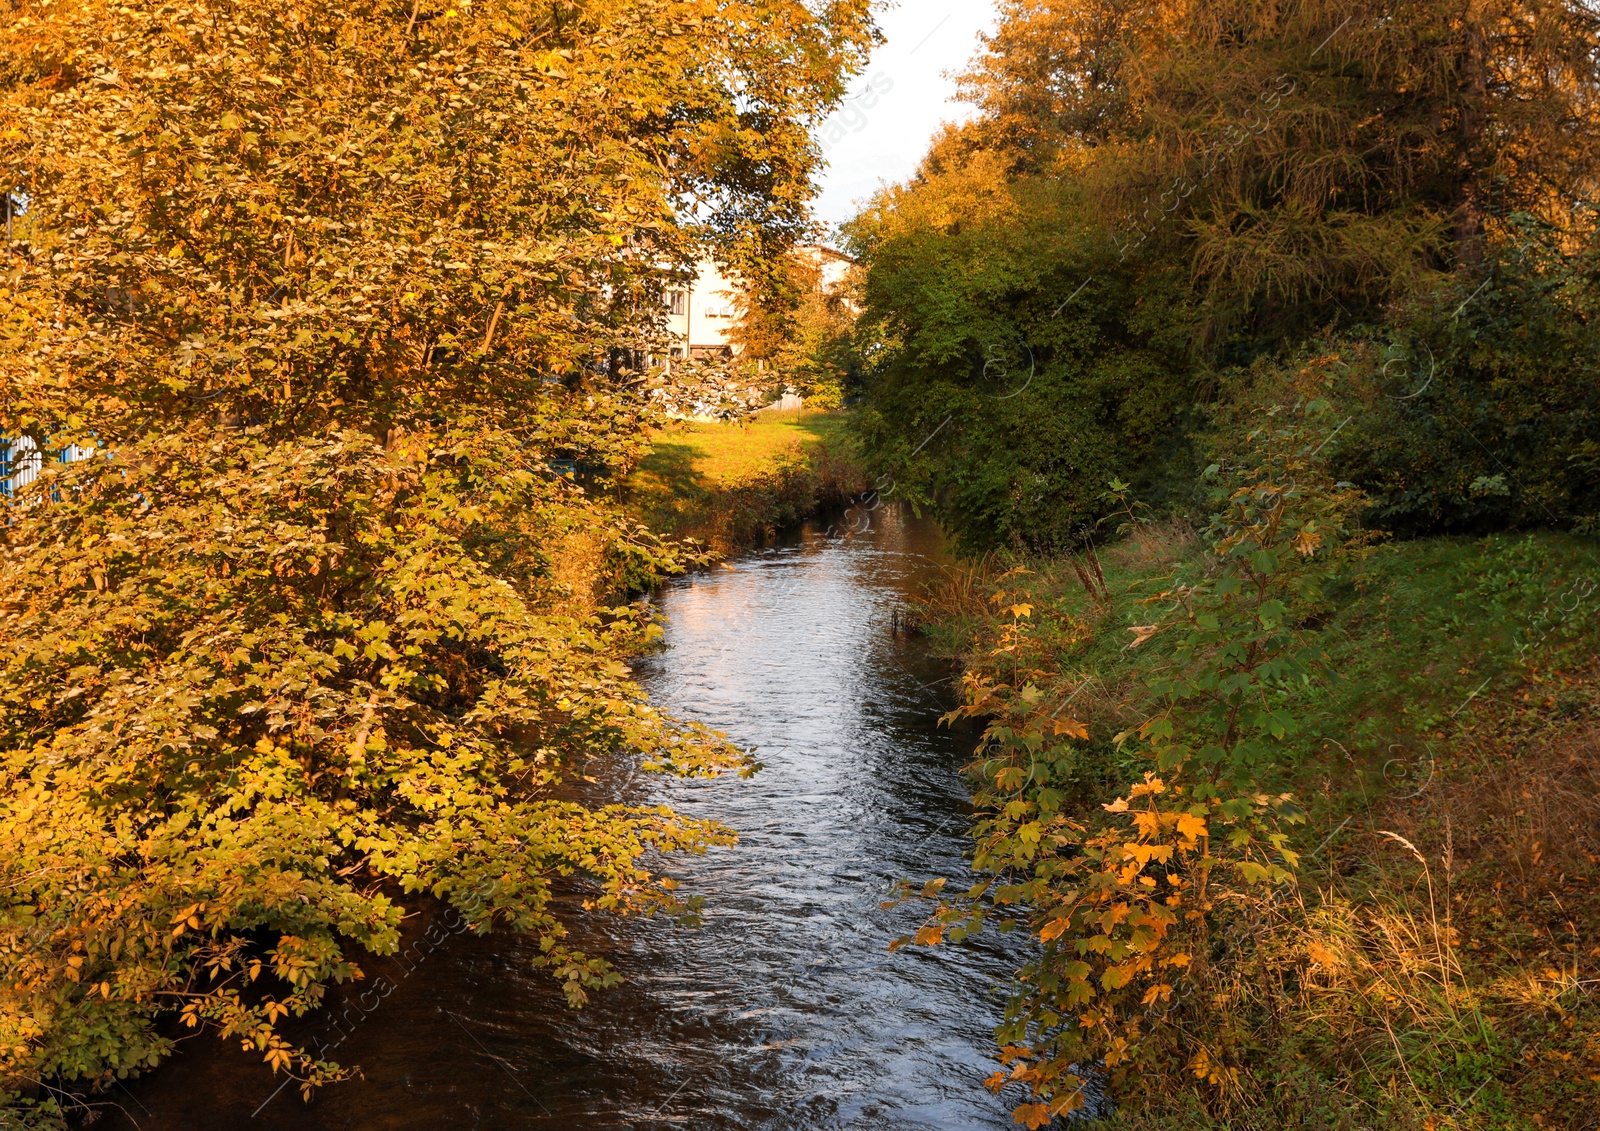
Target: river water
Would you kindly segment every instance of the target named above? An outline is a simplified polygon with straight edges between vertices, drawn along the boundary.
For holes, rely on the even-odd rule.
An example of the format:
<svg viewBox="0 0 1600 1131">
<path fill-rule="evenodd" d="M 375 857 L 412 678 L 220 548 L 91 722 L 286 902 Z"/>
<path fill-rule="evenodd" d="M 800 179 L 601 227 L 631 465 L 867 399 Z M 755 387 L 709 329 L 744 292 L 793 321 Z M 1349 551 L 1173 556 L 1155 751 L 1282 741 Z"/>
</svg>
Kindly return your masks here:
<svg viewBox="0 0 1600 1131">
<path fill-rule="evenodd" d="M 614 959 L 628 981 L 575 1013 L 566 1009 L 548 977 L 530 966 L 531 947 L 513 937 L 449 937 L 419 964 L 365 959 L 370 982 L 389 991 L 341 1012 L 344 1025 L 313 1017 L 307 1036 L 339 1043 L 334 1058 L 361 1067 L 361 1078 L 323 1089 L 309 1105 L 268 1075 L 259 1058 L 205 1037 L 184 1041 L 173 1060 L 140 1084 L 113 1092 L 124 1113 L 110 1121 L 146 1129 L 635 1128 L 972 1129 L 1012 1127 L 1008 1103 L 982 1089 L 999 1005 L 994 989 L 1017 964 L 998 939 L 889 954 L 886 942 L 914 926 L 909 913 L 879 907 L 894 880 L 962 875 L 967 796 L 959 772 L 975 736 L 935 725 L 951 698 L 950 668 L 925 656 L 914 639 L 894 632 L 894 611 L 942 552 L 934 526 L 892 509 L 878 512 L 870 532 L 840 540 L 808 528 L 735 564 L 674 583 L 656 598 L 669 620 L 666 649 L 636 666 L 657 705 L 708 723 L 757 752 L 765 767 L 755 778 L 689 782 L 630 772 L 603 786 L 617 798 L 655 800 L 733 826 L 739 845 L 671 863 L 687 891 L 705 896 L 704 925 L 689 930 L 664 921 L 585 921 L 574 941 Z"/>
</svg>

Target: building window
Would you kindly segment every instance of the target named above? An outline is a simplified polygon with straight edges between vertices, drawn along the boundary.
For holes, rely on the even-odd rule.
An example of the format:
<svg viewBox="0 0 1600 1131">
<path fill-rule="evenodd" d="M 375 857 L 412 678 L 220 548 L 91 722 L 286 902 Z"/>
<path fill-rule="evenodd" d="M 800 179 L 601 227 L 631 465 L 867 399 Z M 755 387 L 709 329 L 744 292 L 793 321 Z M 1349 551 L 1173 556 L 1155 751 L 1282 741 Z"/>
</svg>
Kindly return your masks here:
<svg viewBox="0 0 1600 1131">
<path fill-rule="evenodd" d="M 670 314 L 674 316 L 682 316 L 686 313 L 687 299 L 686 291 L 675 290 L 668 293 L 668 302 Z"/>
</svg>

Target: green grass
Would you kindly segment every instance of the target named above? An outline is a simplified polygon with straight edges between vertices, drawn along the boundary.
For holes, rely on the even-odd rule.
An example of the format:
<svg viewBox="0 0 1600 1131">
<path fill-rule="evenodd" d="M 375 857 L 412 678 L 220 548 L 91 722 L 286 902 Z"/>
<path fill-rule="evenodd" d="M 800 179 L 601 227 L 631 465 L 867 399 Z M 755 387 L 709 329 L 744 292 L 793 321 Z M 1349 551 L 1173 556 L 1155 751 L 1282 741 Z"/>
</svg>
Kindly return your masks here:
<svg viewBox="0 0 1600 1131">
<path fill-rule="evenodd" d="M 1557 534 L 1522 534 L 1473 539 L 1433 539 L 1382 547 L 1331 595 L 1339 606 L 1321 635 L 1330 677 L 1313 702 L 1325 735 L 1370 744 L 1395 731 L 1442 737 L 1473 719 L 1476 705 L 1509 695 L 1552 670 L 1568 667 L 1594 654 L 1600 593 L 1600 556 L 1593 541 Z"/>
<path fill-rule="evenodd" d="M 622 484 L 622 497 L 631 514 L 661 534 L 702 539 L 727 552 L 748 544 L 777 528 L 799 521 L 818 507 L 862 489 L 846 412 L 763 412 L 747 423 L 680 422 L 656 434 L 651 451 Z"/>
<path fill-rule="evenodd" d="M 1600 556 L 1593 539 L 1539 532 L 1474 539 L 1442 538 L 1384 544 L 1327 589 L 1331 609 L 1314 635 L 1322 654 L 1322 676 L 1301 708 L 1307 723 L 1300 746 L 1332 738 L 1351 746 L 1392 742 L 1396 734 L 1431 737 L 1469 724 L 1478 705 L 1509 694 L 1550 669 L 1572 666 L 1600 648 Z M 1161 636 L 1137 651 L 1128 651 L 1129 627 L 1155 619 L 1145 599 L 1167 588 L 1173 566 L 1193 558 L 1194 548 L 1173 530 L 1160 530 L 1107 549 L 1100 558 L 1113 602 L 1108 610 L 1092 603 L 1073 570 L 1062 562 L 1027 562 L 1030 573 L 1006 582 L 1040 609 L 1039 632 L 1048 645 L 1053 614 L 1089 621 L 1093 635 L 1058 657 L 1067 671 L 1092 671 L 1109 686 L 1138 677 L 1166 659 Z M 992 613 L 982 605 L 982 580 L 964 600 L 936 597 L 930 607 L 930 632 L 945 651 L 958 656 L 984 635 Z M 1004 567 L 998 562 L 986 566 L 991 578 Z"/>
<path fill-rule="evenodd" d="M 1600 549 L 1592 539 L 1537 533 L 1397 542 L 1381 546 L 1335 581 L 1308 627 L 1322 657 L 1316 677 L 1292 697 L 1301 729 L 1285 741 L 1273 790 L 1290 789 L 1311 815 L 1296 837 L 1303 855 L 1299 900 L 1228 944 L 1251 1027 L 1235 1051 L 1253 1081 L 1252 1108 L 1220 1113 L 1183 1077 L 1131 1081 L 1126 1125 L 1161 1131 L 1394 1128 L 1409 1131 L 1587 1131 L 1600 1126 L 1600 996 L 1594 989 L 1600 932 Z M 1110 736 L 1142 722 L 1137 686 L 1172 657 L 1162 634 L 1131 651 L 1129 627 L 1159 619 L 1145 599 L 1167 589 L 1174 570 L 1203 567 L 1194 538 L 1174 527 L 1152 527 L 1100 553 L 1111 604 L 1093 602 L 1068 562 L 1030 561 L 1030 573 L 1000 579 L 1011 562 L 993 559 L 952 575 L 927 601 L 928 631 L 943 649 L 981 666 L 1002 625 L 990 593 L 1033 605 L 1032 630 L 1062 688 L 1088 687 L 1073 703 L 1091 733 L 1078 786 L 1086 812 L 1118 793 L 1148 765 L 1115 747 Z M 1299 970 L 1311 931 L 1330 945 L 1343 937 L 1349 964 L 1317 993 L 1303 993 Z M 1430 948 L 1439 931 L 1433 887 L 1452 939 L 1453 991 L 1443 995 Z M 1428 859 L 1429 872 L 1384 832 L 1402 835 Z M 1409 926 L 1425 945 L 1400 945 Z"/>
<path fill-rule="evenodd" d="M 641 463 L 632 480 L 653 479 L 663 485 L 686 493 L 736 485 L 766 471 L 791 454 L 844 443 L 846 416 L 842 413 L 809 412 L 803 409 L 789 412 L 762 412 L 750 423 L 722 423 L 680 422 L 656 435 L 651 454 Z"/>
</svg>

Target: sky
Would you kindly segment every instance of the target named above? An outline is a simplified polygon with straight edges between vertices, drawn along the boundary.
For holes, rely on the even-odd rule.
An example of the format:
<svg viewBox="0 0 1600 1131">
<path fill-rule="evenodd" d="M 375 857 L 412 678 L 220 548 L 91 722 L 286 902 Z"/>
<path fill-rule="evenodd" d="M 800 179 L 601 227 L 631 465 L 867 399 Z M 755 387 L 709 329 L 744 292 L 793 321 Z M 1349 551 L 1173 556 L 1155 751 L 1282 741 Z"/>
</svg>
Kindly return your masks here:
<svg viewBox="0 0 1600 1131">
<path fill-rule="evenodd" d="M 912 175 L 941 123 L 969 118 L 973 109 L 952 100 L 956 84 L 944 73 L 962 70 L 978 49 L 978 33 L 992 29 L 994 14 L 992 0 L 901 0 L 878 16 L 887 41 L 877 49 L 864 74 L 852 83 L 849 99 L 817 132 L 826 164 L 818 179 L 822 194 L 813 202 L 816 216 L 830 227 L 854 215 L 856 202 L 867 199 L 881 184 L 902 182 Z"/>
</svg>

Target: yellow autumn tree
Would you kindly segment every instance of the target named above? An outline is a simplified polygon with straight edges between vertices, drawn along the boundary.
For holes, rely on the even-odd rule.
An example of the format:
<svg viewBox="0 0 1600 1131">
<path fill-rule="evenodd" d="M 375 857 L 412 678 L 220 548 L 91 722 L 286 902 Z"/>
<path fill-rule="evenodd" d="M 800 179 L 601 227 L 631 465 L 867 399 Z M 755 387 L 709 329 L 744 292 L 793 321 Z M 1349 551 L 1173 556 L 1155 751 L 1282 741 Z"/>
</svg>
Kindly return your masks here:
<svg viewBox="0 0 1600 1131">
<path fill-rule="evenodd" d="M 82 454 L 6 495 L 0 531 L 0 980 L 0 1100 L 48 1115 L 47 1086 L 61 1080 L 106 1080 L 158 1064 L 172 1043 L 155 1024 L 165 1014 L 238 1040 L 310 1087 L 342 1071 L 285 1042 L 279 1022 L 316 1007 L 330 981 L 358 977 L 361 954 L 395 947 L 403 903 L 427 893 L 456 907 L 474 927 L 530 931 L 574 1004 L 616 978 L 603 959 L 567 948 L 551 885 L 564 876 L 600 911 L 687 910 L 644 857 L 727 841 L 727 831 L 656 808 L 582 806 L 559 787 L 601 757 L 643 755 L 651 766 L 714 774 L 742 763 L 719 739 L 659 716 L 630 681 L 622 658 L 654 630 L 627 609 L 601 616 L 590 592 L 681 568 L 679 557 L 560 473 L 576 465 L 600 482 L 634 458 L 647 417 L 630 364 L 658 338 L 661 290 L 708 239 L 735 261 L 783 244 L 801 228 L 814 155 L 808 137 L 874 36 L 867 2 L 466 0 L 107 3 L 13 0 L 0 6 L 0 174 L 28 208 L 14 220 L 0 284 L 0 437 Z M 574 580 L 569 559 L 601 564 Z"/>
</svg>

